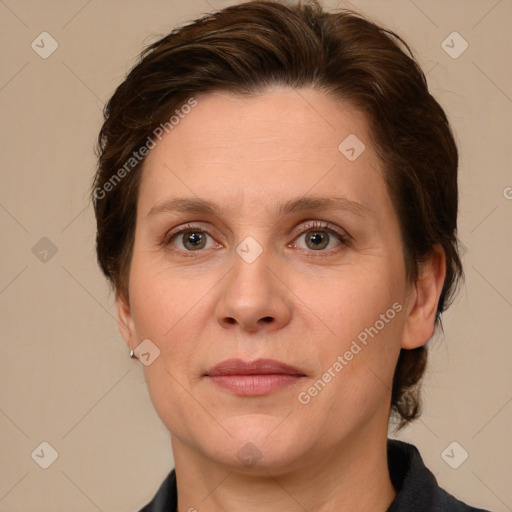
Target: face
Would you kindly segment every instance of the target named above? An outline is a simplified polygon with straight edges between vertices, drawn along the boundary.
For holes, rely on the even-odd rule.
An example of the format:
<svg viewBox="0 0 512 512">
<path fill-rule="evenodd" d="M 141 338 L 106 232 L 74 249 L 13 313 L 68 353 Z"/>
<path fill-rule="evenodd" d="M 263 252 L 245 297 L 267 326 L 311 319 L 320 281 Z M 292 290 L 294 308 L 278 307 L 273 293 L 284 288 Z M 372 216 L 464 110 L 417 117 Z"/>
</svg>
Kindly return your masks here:
<svg viewBox="0 0 512 512">
<path fill-rule="evenodd" d="M 392 377 L 401 346 L 419 346 L 430 337 L 412 324 L 418 309 L 418 290 L 407 282 L 398 220 L 383 179 L 383 168 L 372 146 L 364 116 L 347 104 L 310 89 L 274 88 L 248 99 L 220 92 L 196 97 L 197 106 L 152 149 L 145 161 L 139 194 L 134 247 L 129 279 L 129 302 L 118 297 L 118 315 L 129 328 L 122 333 L 131 349 L 149 338 L 155 360 L 142 368 L 155 409 L 172 435 L 175 458 L 184 451 L 243 469 L 245 456 L 258 460 L 259 466 L 279 470 L 313 459 L 335 457 L 350 443 L 386 437 Z M 251 362 L 267 358 L 286 365 L 239 366 L 228 363 L 216 373 L 212 368 L 229 359 Z"/>
</svg>

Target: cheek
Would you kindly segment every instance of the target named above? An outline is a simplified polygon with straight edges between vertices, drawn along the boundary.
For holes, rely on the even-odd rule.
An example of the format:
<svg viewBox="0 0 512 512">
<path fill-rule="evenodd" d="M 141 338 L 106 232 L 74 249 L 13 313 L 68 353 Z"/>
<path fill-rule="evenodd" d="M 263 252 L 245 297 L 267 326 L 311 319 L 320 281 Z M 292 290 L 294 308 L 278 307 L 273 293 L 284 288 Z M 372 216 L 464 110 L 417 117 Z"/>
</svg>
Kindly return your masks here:
<svg viewBox="0 0 512 512">
<path fill-rule="evenodd" d="M 386 296 L 385 300 L 364 303 L 366 309 L 362 310 L 352 303 L 346 303 L 347 309 L 346 315 L 339 313 L 336 333 L 328 343 L 323 342 L 315 352 L 319 365 L 319 372 L 300 390 L 301 394 L 297 398 L 304 413 L 309 417 L 318 418 L 318 422 L 328 421 L 329 426 L 322 427 L 331 432 L 345 432 L 351 430 L 354 425 L 368 425 L 377 411 L 382 411 L 388 407 L 391 392 L 394 371 L 400 350 L 400 335 L 403 325 L 403 310 L 398 302 L 390 303 Z"/>
<path fill-rule="evenodd" d="M 144 368 L 144 374 L 150 399 L 157 414 L 168 430 L 179 437 L 189 435 L 194 429 L 194 425 L 203 424 L 207 419 L 202 408 L 198 404 L 190 390 L 186 379 L 186 375 L 173 368 L 171 368 L 164 358 L 159 358 L 151 365 Z"/>
<path fill-rule="evenodd" d="M 392 269 L 383 265 L 372 268 L 371 261 L 367 264 L 344 269 L 331 275 L 313 279 L 296 276 L 292 287 L 294 292 L 298 297 L 303 298 L 304 308 L 309 310 L 309 316 L 316 325 L 309 325 L 311 330 L 315 328 L 325 336 L 336 339 L 340 342 L 329 345 L 339 348 L 378 322 L 379 328 L 384 320 L 387 332 L 391 323 L 396 323 L 398 305 L 393 309 L 393 304 L 397 303 L 401 304 L 403 297 L 401 290 L 401 280 L 395 277 Z M 380 320 L 383 314 L 385 319 Z"/>
<path fill-rule="evenodd" d="M 201 326 L 200 315 L 201 306 L 198 302 L 204 293 L 183 280 L 173 279 L 163 271 L 155 273 L 153 269 L 144 269 L 135 262 L 130 289 L 132 300 L 131 304 L 136 334 L 139 342 L 148 337 L 158 348 L 161 354 L 149 366 L 142 365 L 150 399 L 157 414 L 170 431 L 180 432 L 187 427 L 189 421 L 194 422 L 194 409 L 191 405 L 190 391 L 193 386 L 190 368 L 198 351 L 197 344 L 200 339 Z"/>
<path fill-rule="evenodd" d="M 307 292 L 308 304 L 321 321 L 315 328 L 324 333 L 314 349 L 315 356 L 319 364 L 317 377 L 322 381 L 317 386 L 323 395 L 323 384 L 327 382 L 324 399 L 347 406 L 351 402 L 355 408 L 360 403 L 376 402 L 384 394 L 390 392 L 395 365 L 398 357 L 404 324 L 404 308 L 400 279 L 393 279 L 393 269 L 384 265 L 373 269 L 369 263 L 365 269 L 359 269 L 356 273 L 352 269 L 334 279 L 327 279 L 323 282 L 308 283 L 298 294 Z"/>
<path fill-rule="evenodd" d="M 183 273 L 162 263 L 158 258 L 152 258 L 138 254 L 132 262 L 130 278 L 130 292 L 132 312 L 135 324 L 135 329 L 138 336 L 147 337 L 154 340 L 163 349 L 176 343 L 183 338 L 183 331 L 190 327 L 192 317 L 196 318 L 201 308 L 202 297 L 211 286 L 206 275 L 200 279 L 191 277 L 187 278 L 183 277 Z"/>
<path fill-rule="evenodd" d="M 193 385 L 190 368 L 198 351 L 197 344 L 200 339 L 201 323 L 198 319 L 200 314 L 201 306 L 198 302 L 204 293 L 183 280 L 171 278 L 165 270 L 157 272 L 152 268 L 144 267 L 135 259 L 132 264 L 132 273 L 130 283 L 131 306 L 137 340 L 150 339 L 159 349 L 159 356 L 148 366 L 142 366 L 150 398 L 157 413 L 167 427 L 174 430 L 177 416 L 183 418 L 183 413 L 190 407 L 191 399 L 185 390 L 189 390 Z"/>
</svg>

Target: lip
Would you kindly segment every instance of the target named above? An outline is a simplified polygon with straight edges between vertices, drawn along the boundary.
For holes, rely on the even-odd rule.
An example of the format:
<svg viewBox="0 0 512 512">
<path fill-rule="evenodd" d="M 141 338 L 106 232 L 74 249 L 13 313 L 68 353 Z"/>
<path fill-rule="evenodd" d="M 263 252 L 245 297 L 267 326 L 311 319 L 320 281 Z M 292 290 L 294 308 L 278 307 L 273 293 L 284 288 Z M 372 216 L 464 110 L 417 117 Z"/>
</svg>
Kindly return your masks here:
<svg viewBox="0 0 512 512">
<path fill-rule="evenodd" d="M 258 396 L 265 395 L 296 383 L 306 375 L 303 372 L 296 368 L 280 361 L 269 359 L 261 359 L 246 362 L 240 359 L 230 359 L 217 364 L 206 372 L 205 376 L 215 384 L 220 387 L 240 396 Z"/>
<path fill-rule="evenodd" d="M 254 361 L 250 361 L 246 362 L 240 359 L 228 359 L 216 365 L 208 370 L 205 375 L 212 377 L 228 375 L 267 375 L 272 374 L 295 375 L 304 376 L 304 373 L 298 369 L 285 363 L 271 359 L 258 359 Z"/>
</svg>

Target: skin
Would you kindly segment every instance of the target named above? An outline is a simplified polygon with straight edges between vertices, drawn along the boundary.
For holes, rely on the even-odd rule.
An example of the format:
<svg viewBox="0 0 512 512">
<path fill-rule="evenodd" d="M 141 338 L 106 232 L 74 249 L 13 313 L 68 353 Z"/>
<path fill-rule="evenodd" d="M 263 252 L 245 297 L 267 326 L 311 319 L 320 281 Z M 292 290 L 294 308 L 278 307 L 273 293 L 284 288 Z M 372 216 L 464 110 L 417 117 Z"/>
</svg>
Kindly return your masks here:
<svg viewBox="0 0 512 512">
<path fill-rule="evenodd" d="M 401 348 L 411 349 L 425 344 L 433 334 L 436 310 L 445 275 L 445 260 L 442 250 L 435 246 L 429 260 L 421 267 L 418 283 L 407 282 L 398 219 L 383 179 L 383 167 L 372 147 L 365 117 L 349 105 L 315 90 L 275 87 L 250 98 L 218 93 L 197 96 L 198 106 L 153 148 L 145 161 L 138 203 L 135 239 L 129 279 L 129 297 L 116 296 L 120 331 L 131 350 L 148 337 L 160 350 L 160 355 L 143 370 L 153 405 L 171 435 L 177 477 L 179 510 L 218 511 L 385 511 L 396 495 L 387 469 L 386 446 L 392 377 Z M 254 359 L 273 358 L 299 368 L 306 376 L 293 385 L 259 397 L 238 396 L 213 384 L 204 374 L 212 366 L 228 358 Z M 300 403 L 297 396 L 317 382 L 364 329 L 374 325 L 397 302 L 402 308 L 308 404 Z M 303 196 L 314 197 L 340 196 L 360 205 L 358 212 L 345 209 L 321 209 L 284 213 L 276 208 L 280 203 Z M 221 209 L 213 213 L 168 211 L 147 215 L 154 206 L 178 196 L 217 202 Z M 355 161 L 349 161 L 337 148 L 349 134 L 355 134 L 367 147 Z M 188 235 L 173 236 L 167 246 L 160 240 L 189 224 L 197 225 L 207 244 L 195 250 Z M 246 237 L 254 237 L 263 252 L 249 264 L 235 250 Z M 245 466 L 236 454 L 249 442 L 260 458 L 253 467 Z M 310 228 L 313 220 L 350 235 L 345 243 L 333 233 Z"/>
</svg>

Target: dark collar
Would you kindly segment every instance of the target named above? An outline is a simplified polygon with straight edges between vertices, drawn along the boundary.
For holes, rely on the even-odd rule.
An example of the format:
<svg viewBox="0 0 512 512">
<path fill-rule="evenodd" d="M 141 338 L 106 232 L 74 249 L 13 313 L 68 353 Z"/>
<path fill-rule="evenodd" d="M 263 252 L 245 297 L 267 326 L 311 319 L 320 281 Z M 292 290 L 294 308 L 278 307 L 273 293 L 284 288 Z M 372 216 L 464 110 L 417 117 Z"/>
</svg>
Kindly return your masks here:
<svg viewBox="0 0 512 512">
<path fill-rule="evenodd" d="M 401 441 L 388 439 L 387 443 L 388 459 L 391 480 L 398 494 L 386 512 L 489 512 L 484 510 L 473 508 L 456 499 L 438 486 L 436 479 L 424 464 L 419 452 L 415 446 Z M 177 508 L 177 490 L 175 469 L 173 469 L 161 485 L 152 501 L 139 512 L 175 512 Z"/>
<path fill-rule="evenodd" d="M 392 482 L 398 494 L 386 512 L 389 512 L 489 512 L 471 507 L 458 500 L 440 488 L 434 476 L 425 465 L 417 448 L 413 445 L 400 441 L 388 439 L 387 443 L 388 459 L 388 465 Z"/>
</svg>

